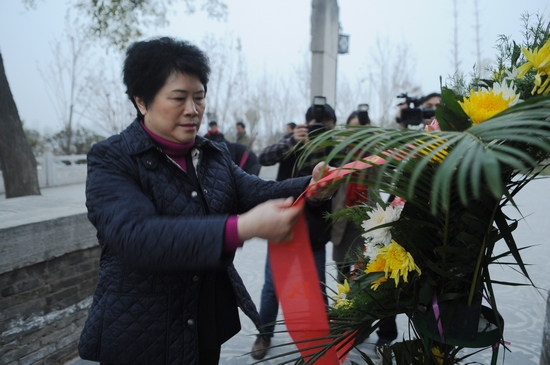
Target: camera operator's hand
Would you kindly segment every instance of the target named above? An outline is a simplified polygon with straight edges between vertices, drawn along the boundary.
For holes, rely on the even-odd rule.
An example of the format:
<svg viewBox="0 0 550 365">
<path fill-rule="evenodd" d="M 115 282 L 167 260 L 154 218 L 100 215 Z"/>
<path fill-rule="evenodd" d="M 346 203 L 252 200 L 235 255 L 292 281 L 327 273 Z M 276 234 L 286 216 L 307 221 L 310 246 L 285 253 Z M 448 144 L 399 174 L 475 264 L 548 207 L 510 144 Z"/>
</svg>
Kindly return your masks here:
<svg viewBox="0 0 550 365">
<path fill-rule="evenodd" d="M 297 142 L 303 139 L 305 139 L 304 142 L 307 141 L 308 134 L 308 130 L 307 125 L 303 124 L 300 124 L 299 126 L 298 124 L 294 130 L 293 135 L 294 138 Z"/>
</svg>

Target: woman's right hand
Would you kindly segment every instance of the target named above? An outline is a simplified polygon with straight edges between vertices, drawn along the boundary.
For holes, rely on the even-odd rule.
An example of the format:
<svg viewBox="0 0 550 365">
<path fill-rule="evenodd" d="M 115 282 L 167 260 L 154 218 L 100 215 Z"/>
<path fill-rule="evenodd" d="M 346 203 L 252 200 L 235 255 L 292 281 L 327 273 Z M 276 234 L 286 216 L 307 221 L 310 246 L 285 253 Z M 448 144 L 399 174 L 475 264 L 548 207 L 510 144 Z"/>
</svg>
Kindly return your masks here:
<svg viewBox="0 0 550 365">
<path fill-rule="evenodd" d="M 270 241 L 279 242 L 290 241 L 293 237 L 293 227 L 297 220 L 303 208 L 303 204 L 292 205 L 295 199 L 291 198 L 270 200 L 258 205 L 249 211 L 239 216 L 238 221 L 238 230 L 239 240 L 244 241 L 256 237 L 265 239 Z"/>
</svg>

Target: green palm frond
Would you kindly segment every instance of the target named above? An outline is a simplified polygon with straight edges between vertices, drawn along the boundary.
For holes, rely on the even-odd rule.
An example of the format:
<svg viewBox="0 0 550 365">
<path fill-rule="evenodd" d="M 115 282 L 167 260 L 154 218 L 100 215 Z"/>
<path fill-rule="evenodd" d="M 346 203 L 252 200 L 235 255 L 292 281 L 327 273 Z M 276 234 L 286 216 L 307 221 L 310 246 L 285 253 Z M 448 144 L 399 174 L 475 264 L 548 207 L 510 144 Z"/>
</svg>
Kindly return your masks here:
<svg viewBox="0 0 550 365">
<path fill-rule="evenodd" d="M 326 132 L 311 141 L 304 148 L 300 161 L 304 162 L 312 152 L 322 148 L 332 148 L 327 160 L 340 165 L 371 155 L 376 155 L 386 159 L 387 163 L 379 167 L 376 180 L 369 182 L 391 193 L 399 193 L 405 199 L 410 200 L 420 194 L 429 193 L 423 190 L 427 183 L 430 188 L 429 198 L 433 215 L 438 208 L 447 209 L 450 205 L 450 192 L 456 188 L 462 205 L 467 205 L 472 198 L 477 199 L 484 193 L 489 193 L 498 200 L 507 192 L 506 177 L 516 171 L 527 174 L 533 171 L 550 155 L 550 97 L 544 96 L 531 99 L 515 106 L 487 121 L 470 127 L 463 131 L 437 131 L 433 132 L 413 131 L 402 131 L 373 127 L 339 129 Z"/>
</svg>

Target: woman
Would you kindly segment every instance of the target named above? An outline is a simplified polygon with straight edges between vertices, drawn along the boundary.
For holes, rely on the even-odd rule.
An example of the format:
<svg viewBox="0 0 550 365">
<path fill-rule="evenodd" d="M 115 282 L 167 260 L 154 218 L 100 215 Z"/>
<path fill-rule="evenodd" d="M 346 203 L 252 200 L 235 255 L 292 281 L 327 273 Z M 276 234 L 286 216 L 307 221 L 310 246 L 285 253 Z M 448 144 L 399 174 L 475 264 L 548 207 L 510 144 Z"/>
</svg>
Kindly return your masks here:
<svg viewBox="0 0 550 365">
<path fill-rule="evenodd" d="M 343 284 L 345 279 L 349 278 L 351 270 L 351 266 L 356 262 L 355 258 L 362 248 L 364 244 L 362 236 L 362 229 L 353 223 L 341 218 L 333 222 L 331 241 L 333 244 L 333 252 L 332 257 L 336 264 L 337 272 L 337 282 Z M 352 182 L 340 186 L 332 202 L 332 209 L 333 213 L 345 207 L 366 203 L 373 205 L 372 198 L 369 198 L 368 187 L 363 184 Z M 366 126 L 370 125 L 370 120 L 367 113 L 361 122 L 358 111 L 354 111 L 349 116 L 346 122 L 347 126 Z M 372 173 L 370 170 L 364 173 Z"/>
<path fill-rule="evenodd" d="M 283 182 L 266 181 L 246 173 L 233 163 L 225 144 L 212 142 L 197 135 L 206 106 L 206 93 L 210 68 L 206 55 L 190 43 L 165 37 L 135 43 L 128 48 L 124 64 L 123 77 L 128 96 L 136 108 L 138 117 L 125 131 L 93 146 L 88 155 L 88 175 L 86 189 L 88 217 L 97 230 L 98 241 L 102 247 L 99 279 L 88 318 L 80 338 L 79 351 L 82 358 L 108 364 L 218 364 L 221 345 L 240 330 L 237 305 L 255 322 L 259 323 L 255 307 L 232 263 L 235 252 L 248 239 L 258 237 L 274 241 L 284 241 L 292 238 L 292 228 L 301 210 L 293 201 L 312 181 L 310 177 L 293 179 Z M 324 168 L 319 164 L 314 171 L 316 177 Z M 315 196 L 322 196 L 323 188 Z"/>
</svg>

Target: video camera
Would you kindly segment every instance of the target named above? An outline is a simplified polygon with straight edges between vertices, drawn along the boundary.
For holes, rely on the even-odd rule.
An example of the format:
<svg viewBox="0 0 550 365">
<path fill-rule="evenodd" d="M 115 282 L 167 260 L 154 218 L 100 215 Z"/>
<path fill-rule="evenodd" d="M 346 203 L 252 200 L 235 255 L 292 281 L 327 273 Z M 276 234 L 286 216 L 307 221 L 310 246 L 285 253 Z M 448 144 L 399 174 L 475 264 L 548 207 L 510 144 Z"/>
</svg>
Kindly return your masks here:
<svg viewBox="0 0 550 365">
<path fill-rule="evenodd" d="M 399 123 L 403 123 L 406 128 L 410 125 L 420 125 L 424 119 L 432 119 L 435 115 L 435 109 L 431 108 L 425 108 L 421 106 L 424 100 L 424 97 L 409 97 L 407 93 L 403 93 L 399 95 L 398 94 L 397 98 L 403 98 L 406 100 L 401 104 L 405 104 L 408 106 L 401 110 L 401 117 L 396 121 Z"/>
<path fill-rule="evenodd" d="M 315 123 L 308 125 L 308 135 L 310 139 L 328 130 L 326 126 L 324 126 L 322 122 L 325 114 L 326 97 L 322 96 L 315 96 L 313 100 L 312 108 L 314 120 L 315 118 Z"/>
</svg>

